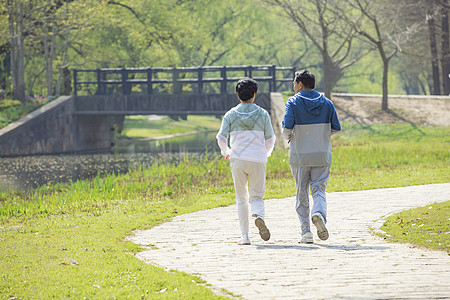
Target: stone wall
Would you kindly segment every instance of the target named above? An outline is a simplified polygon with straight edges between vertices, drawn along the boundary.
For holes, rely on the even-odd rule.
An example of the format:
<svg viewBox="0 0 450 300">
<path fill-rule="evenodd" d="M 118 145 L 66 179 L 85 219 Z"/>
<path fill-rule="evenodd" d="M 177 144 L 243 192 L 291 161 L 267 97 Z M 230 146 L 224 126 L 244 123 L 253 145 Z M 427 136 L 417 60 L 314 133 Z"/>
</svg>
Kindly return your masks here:
<svg viewBox="0 0 450 300">
<path fill-rule="evenodd" d="M 104 151 L 110 149 L 113 138 L 113 125 L 114 117 L 104 116 L 78 116 L 74 114 L 74 98 L 71 96 L 61 96 L 57 100 L 53 101 L 13 123 L 1 129 L 0 130 L 0 156 L 14 156 L 40 154 L 51 154 L 68 153 L 88 151 Z"/>
<path fill-rule="evenodd" d="M 1 129 L 0 130 L 0 156 L 10 156 L 34 154 L 59 153 L 72 150 L 74 145 L 72 112 L 73 108 L 73 98 L 68 96 L 63 96 L 31 113 L 17 121 Z"/>
</svg>

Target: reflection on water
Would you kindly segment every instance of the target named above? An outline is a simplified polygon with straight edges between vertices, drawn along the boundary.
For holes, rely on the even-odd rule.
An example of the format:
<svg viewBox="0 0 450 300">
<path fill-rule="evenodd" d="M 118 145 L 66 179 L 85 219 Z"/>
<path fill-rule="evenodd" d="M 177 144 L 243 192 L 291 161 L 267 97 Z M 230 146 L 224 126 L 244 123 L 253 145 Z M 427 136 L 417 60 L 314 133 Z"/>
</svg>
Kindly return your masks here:
<svg viewBox="0 0 450 300">
<path fill-rule="evenodd" d="M 128 142 L 124 145 L 116 145 L 113 154 L 54 155 L 50 156 L 32 156 L 8 158 L 0 158 L 0 191 L 12 189 L 27 189 L 60 182 L 72 182 L 92 178 L 98 175 L 102 176 L 108 173 L 124 173 L 140 167 L 146 168 L 151 167 L 156 160 L 170 160 L 176 162 L 186 154 L 201 155 L 217 155 L 218 149 L 215 139 L 216 133 L 202 133 L 165 140 L 161 140 Z"/>
<path fill-rule="evenodd" d="M 114 148 L 114 153 L 188 153 L 200 153 L 208 150 L 209 151 L 213 148 L 219 149 L 218 148 L 215 137 L 218 132 L 205 132 L 183 136 L 168 139 L 156 140 L 147 140 L 143 139 L 137 140 L 131 143 L 118 143 Z"/>
</svg>

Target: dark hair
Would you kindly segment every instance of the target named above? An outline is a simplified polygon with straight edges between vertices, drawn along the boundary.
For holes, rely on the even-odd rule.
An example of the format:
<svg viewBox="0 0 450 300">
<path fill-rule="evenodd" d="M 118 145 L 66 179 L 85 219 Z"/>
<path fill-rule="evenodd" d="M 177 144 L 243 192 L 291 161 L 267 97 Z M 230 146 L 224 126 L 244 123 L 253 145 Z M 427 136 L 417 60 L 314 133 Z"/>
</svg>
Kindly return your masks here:
<svg viewBox="0 0 450 300">
<path fill-rule="evenodd" d="M 236 85 L 236 92 L 238 95 L 239 99 L 243 101 L 247 101 L 252 98 L 255 93 L 257 92 L 258 88 L 258 84 L 254 79 L 248 78 L 243 78 L 238 81 Z"/>
<path fill-rule="evenodd" d="M 299 83 L 300 81 L 306 88 L 310 89 L 314 89 L 315 87 L 315 75 L 307 70 L 301 70 L 295 72 L 295 82 Z"/>
</svg>

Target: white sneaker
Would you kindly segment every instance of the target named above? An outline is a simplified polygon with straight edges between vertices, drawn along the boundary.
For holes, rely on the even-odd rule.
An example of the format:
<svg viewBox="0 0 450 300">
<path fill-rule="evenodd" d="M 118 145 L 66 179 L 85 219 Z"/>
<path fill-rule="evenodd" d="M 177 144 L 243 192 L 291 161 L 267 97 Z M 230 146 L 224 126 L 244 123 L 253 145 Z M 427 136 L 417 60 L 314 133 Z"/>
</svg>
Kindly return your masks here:
<svg viewBox="0 0 450 300">
<path fill-rule="evenodd" d="M 304 243 L 311 244 L 314 242 L 313 234 L 310 232 L 305 233 L 307 234 L 302 235 L 300 243 Z"/>
<path fill-rule="evenodd" d="M 248 236 L 244 237 L 242 237 L 240 241 L 239 240 L 238 245 L 251 245 L 251 243 Z"/>
<path fill-rule="evenodd" d="M 314 225 L 315 225 L 317 229 L 317 233 L 318 237 L 322 240 L 327 240 L 329 236 L 328 230 L 327 230 L 323 216 L 319 213 L 314 213 L 311 218 Z"/>
</svg>

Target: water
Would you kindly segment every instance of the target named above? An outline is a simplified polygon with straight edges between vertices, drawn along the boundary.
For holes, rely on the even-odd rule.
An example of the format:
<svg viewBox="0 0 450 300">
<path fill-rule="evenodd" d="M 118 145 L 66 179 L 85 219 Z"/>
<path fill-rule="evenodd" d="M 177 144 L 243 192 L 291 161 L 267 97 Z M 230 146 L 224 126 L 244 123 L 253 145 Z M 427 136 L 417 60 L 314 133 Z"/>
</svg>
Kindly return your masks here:
<svg viewBox="0 0 450 300">
<path fill-rule="evenodd" d="M 205 132 L 172 138 L 171 139 L 153 140 L 147 140 L 143 139 L 134 141 L 130 143 L 122 142 L 118 142 L 114 148 L 114 152 L 118 154 L 131 153 L 151 153 L 155 154 L 162 153 L 178 153 L 182 154 L 189 153 L 201 153 L 217 147 L 216 138 L 217 131 L 212 132 Z"/>
<path fill-rule="evenodd" d="M 89 179 L 98 175 L 102 176 L 108 173 L 124 173 L 140 167 L 149 168 L 157 160 L 168 160 L 176 162 L 186 155 L 202 155 L 217 156 L 218 149 L 215 137 L 216 132 L 206 132 L 164 140 L 137 140 L 118 141 L 113 154 L 105 153 L 98 154 L 30 156 L 9 158 L 0 158 L 0 191 L 11 190 L 22 190 L 57 183 L 74 182 L 78 180 Z"/>
</svg>

